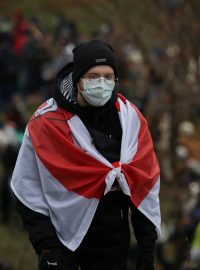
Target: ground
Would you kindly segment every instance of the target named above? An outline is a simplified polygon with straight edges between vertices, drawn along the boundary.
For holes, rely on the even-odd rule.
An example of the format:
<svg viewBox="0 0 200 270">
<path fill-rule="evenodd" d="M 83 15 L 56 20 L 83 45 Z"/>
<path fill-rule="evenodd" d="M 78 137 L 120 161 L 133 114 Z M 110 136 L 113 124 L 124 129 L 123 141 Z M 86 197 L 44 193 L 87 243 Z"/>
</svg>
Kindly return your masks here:
<svg viewBox="0 0 200 270">
<path fill-rule="evenodd" d="M 8 224 L 4 224 L 0 223 L 0 262 L 6 263 L 6 264 L 10 265 L 12 270 L 36 270 L 37 268 L 37 258 L 34 252 L 32 247 L 29 242 L 28 237 L 26 233 L 22 227 L 21 223 L 17 216 L 16 216 L 13 221 Z"/>
</svg>

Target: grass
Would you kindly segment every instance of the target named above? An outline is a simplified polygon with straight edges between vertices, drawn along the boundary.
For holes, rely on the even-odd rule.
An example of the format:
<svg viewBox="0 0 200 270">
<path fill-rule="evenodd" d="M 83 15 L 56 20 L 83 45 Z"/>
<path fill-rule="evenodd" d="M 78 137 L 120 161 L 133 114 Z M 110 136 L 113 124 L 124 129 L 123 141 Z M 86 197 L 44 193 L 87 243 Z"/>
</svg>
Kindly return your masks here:
<svg viewBox="0 0 200 270">
<path fill-rule="evenodd" d="M 28 237 L 24 229 L 23 229 L 19 219 L 17 215 L 16 216 L 10 223 L 6 224 L 0 223 L 0 261 L 9 265 L 10 265 L 12 270 L 36 270 L 37 268 L 37 257 L 30 243 L 29 242 Z"/>
</svg>

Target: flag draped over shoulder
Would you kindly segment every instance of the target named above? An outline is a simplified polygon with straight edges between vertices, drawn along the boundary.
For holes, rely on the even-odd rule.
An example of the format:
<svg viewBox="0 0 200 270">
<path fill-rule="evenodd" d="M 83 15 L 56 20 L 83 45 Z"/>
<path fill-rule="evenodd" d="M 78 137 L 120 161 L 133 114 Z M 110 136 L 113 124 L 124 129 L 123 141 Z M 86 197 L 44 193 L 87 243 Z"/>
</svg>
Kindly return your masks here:
<svg viewBox="0 0 200 270">
<path fill-rule="evenodd" d="M 29 122 L 13 175 L 11 185 L 15 194 L 27 207 L 44 214 L 50 216 L 60 241 L 71 250 L 75 250 L 80 244 L 90 225 L 97 208 L 100 198 L 110 190 L 115 180 L 117 180 L 123 192 L 131 197 L 133 204 L 153 222 L 160 233 L 160 226 L 159 186 L 160 182 L 159 173 L 159 166 L 154 152 L 151 138 L 146 121 L 136 107 L 120 95 L 116 103 L 122 128 L 122 139 L 120 161 L 111 163 L 102 156 L 93 145 L 91 137 L 86 127 L 77 115 L 74 115 L 58 107 L 54 99 L 49 100 L 39 108 Z"/>
</svg>

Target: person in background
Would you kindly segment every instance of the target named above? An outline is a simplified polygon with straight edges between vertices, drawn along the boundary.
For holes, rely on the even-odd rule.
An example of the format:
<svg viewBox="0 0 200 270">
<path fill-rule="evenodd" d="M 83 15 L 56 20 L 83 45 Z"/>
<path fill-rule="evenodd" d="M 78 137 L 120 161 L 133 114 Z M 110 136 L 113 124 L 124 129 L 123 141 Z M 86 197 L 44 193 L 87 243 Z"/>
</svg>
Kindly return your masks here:
<svg viewBox="0 0 200 270">
<path fill-rule="evenodd" d="M 153 145 L 146 121 L 137 108 L 116 90 L 116 82 L 119 75 L 116 61 L 112 47 L 103 41 L 99 40 L 91 40 L 79 44 L 73 51 L 73 62 L 67 64 L 58 74 L 58 86 L 53 97 L 40 106 L 29 121 L 13 174 L 11 186 L 16 198 L 18 208 L 33 247 L 38 255 L 38 269 L 75 270 L 79 267 L 83 270 L 126 270 L 130 244 L 129 213 L 138 247 L 136 267 L 137 270 L 155 270 L 155 253 L 156 241 L 160 232 L 160 216 L 159 193 L 160 178 L 159 166 L 153 149 Z"/>
<path fill-rule="evenodd" d="M 12 98 L 16 93 L 16 81 L 18 65 L 17 63 L 17 59 L 13 51 L 12 44 L 12 37 L 10 33 L 8 32 L 1 32 L 1 29 L 0 32 L 0 83 L 0 112 L 4 112 L 6 109 L 7 105 L 11 103 L 12 99 Z"/>
<path fill-rule="evenodd" d="M 15 14 L 14 13 L 13 24 L 12 33 L 13 45 L 13 49 L 16 56 L 20 56 L 22 54 L 24 46 L 25 46 L 28 40 L 28 35 L 30 31 L 29 23 L 26 20 L 23 14 L 20 10 L 17 10 Z"/>
<path fill-rule="evenodd" d="M 4 119 L 2 127 L 0 129 L 0 155 L 2 167 L 1 177 L 0 194 L 0 204 L 1 220 L 3 223 L 7 223 L 11 220 L 12 206 L 13 201 L 12 197 L 12 193 L 10 187 L 10 182 L 12 174 L 17 158 L 19 149 L 23 139 L 23 135 L 25 127 L 25 120 L 22 115 L 22 113 L 13 101 L 10 105 L 5 108 L 4 115 Z"/>
</svg>

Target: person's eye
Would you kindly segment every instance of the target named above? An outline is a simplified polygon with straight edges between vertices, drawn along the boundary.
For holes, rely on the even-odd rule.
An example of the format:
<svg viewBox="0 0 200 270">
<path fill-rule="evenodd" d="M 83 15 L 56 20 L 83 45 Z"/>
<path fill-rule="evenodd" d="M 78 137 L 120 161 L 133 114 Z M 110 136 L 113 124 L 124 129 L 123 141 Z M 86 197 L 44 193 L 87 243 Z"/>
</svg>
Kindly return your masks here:
<svg viewBox="0 0 200 270">
<path fill-rule="evenodd" d="M 100 76 L 95 74 L 91 74 L 87 76 L 87 79 L 91 80 L 94 79 L 98 79 L 99 77 Z"/>
<path fill-rule="evenodd" d="M 106 80 L 114 80 L 115 79 L 114 75 L 110 74 L 108 74 L 104 76 Z"/>
</svg>

